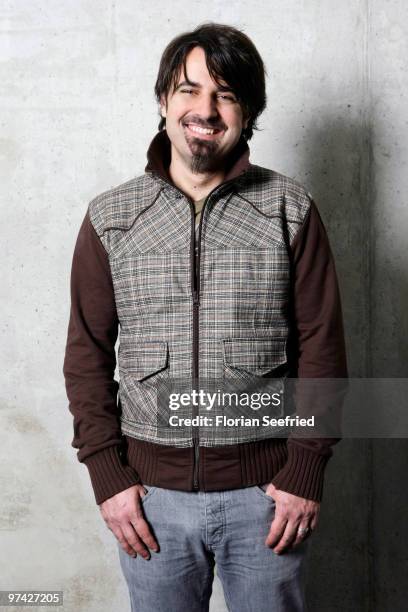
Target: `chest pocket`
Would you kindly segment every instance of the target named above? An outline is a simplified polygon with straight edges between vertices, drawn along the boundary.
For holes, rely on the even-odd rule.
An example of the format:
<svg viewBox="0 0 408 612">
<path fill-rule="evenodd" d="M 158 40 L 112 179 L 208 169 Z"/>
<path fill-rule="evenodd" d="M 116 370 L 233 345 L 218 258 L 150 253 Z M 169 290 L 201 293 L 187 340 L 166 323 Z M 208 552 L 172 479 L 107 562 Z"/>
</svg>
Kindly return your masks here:
<svg viewBox="0 0 408 612">
<path fill-rule="evenodd" d="M 121 375 L 128 376 L 139 382 L 156 380 L 158 378 L 162 379 L 168 376 L 169 368 L 168 341 L 157 341 L 153 340 L 140 342 L 133 348 L 119 349 L 119 370 Z"/>
<path fill-rule="evenodd" d="M 160 383 L 169 378 L 169 354 L 167 341 L 149 340 L 151 341 L 137 341 L 137 345 L 133 346 L 119 347 L 120 394 L 122 411 L 121 419 L 126 422 L 140 424 L 149 428 L 149 432 L 155 431 L 158 425 L 158 408 L 157 397 Z"/>
<path fill-rule="evenodd" d="M 224 378 L 229 372 L 232 376 L 236 371 L 245 372 L 251 375 L 262 377 L 265 376 L 270 377 L 280 376 L 281 366 L 287 363 L 286 348 L 286 332 L 285 335 L 278 335 L 273 337 L 255 338 L 231 338 L 223 339 Z"/>
<path fill-rule="evenodd" d="M 277 417 L 283 414 L 284 406 L 284 379 L 287 372 L 286 337 L 286 333 L 279 332 L 276 336 L 260 338 L 231 338 L 223 339 L 223 372 L 224 386 L 228 391 L 252 394 L 266 393 L 271 394 L 279 394 L 281 400 L 272 411 L 266 411 L 271 416 Z"/>
</svg>

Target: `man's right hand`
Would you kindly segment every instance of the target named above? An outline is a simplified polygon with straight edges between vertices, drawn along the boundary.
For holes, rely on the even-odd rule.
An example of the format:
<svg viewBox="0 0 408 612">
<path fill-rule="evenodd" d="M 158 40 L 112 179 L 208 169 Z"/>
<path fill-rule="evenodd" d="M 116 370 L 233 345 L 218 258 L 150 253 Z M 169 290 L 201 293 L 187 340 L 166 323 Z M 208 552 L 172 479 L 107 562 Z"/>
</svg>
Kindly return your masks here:
<svg viewBox="0 0 408 612">
<path fill-rule="evenodd" d="M 149 526 L 144 517 L 140 498 L 147 494 L 142 484 L 136 484 L 107 499 L 99 506 L 102 516 L 108 527 L 114 534 L 125 552 L 134 558 L 139 554 L 146 560 L 150 559 L 150 555 L 149 548 L 158 553 L 159 548 L 158 544 L 151 532 Z"/>
</svg>

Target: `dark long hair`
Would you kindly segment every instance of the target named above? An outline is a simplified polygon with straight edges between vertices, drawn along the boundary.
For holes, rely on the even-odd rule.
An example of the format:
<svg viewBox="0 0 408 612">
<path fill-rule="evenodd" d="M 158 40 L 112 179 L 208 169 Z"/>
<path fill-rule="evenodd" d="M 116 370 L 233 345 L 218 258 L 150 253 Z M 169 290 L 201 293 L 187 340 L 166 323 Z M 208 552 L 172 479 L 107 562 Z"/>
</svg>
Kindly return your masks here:
<svg viewBox="0 0 408 612">
<path fill-rule="evenodd" d="M 176 87 L 182 67 L 186 75 L 186 56 L 196 45 L 204 49 L 208 72 L 218 85 L 221 78 L 232 88 L 243 111 L 244 117 L 249 117 L 248 126 L 242 132 L 242 137 L 248 141 L 253 137 L 253 130 L 258 130 L 256 122 L 266 105 L 265 76 L 267 72 L 261 57 L 253 43 L 247 35 L 232 26 L 210 22 L 206 22 L 196 27 L 193 31 L 183 33 L 174 38 L 167 46 L 162 55 L 157 78 L 154 89 L 156 99 L 159 104 L 162 96 L 167 100 L 169 92 Z M 162 130 L 165 126 L 165 118 L 161 117 L 158 129 Z"/>
</svg>

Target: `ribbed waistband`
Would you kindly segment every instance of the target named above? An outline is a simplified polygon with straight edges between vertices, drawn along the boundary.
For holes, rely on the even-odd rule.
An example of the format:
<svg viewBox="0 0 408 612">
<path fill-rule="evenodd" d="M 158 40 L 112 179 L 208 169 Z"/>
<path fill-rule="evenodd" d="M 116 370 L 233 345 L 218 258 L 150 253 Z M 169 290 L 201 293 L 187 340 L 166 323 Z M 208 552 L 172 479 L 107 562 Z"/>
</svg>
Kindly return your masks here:
<svg viewBox="0 0 408 612">
<path fill-rule="evenodd" d="M 210 447 L 199 446 L 199 490 L 208 491 L 235 489 L 269 482 L 284 465 L 288 457 L 286 439 L 276 438 L 233 445 Z M 125 435 L 126 451 L 128 464 L 136 470 L 144 483 L 165 488 L 188 491 L 194 490 L 193 485 L 194 457 L 194 447 L 181 448 L 151 443 Z"/>
</svg>

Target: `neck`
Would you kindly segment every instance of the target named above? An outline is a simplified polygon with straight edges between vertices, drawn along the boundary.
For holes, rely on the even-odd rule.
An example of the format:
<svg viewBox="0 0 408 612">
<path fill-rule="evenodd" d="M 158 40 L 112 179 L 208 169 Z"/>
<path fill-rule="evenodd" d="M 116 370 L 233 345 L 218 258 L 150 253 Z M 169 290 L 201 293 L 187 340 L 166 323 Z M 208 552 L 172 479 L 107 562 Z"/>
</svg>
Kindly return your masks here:
<svg viewBox="0 0 408 612">
<path fill-rule="evenodd" d="M 204 197 L 217 186 L 223 182 L 226 172 L 224 166 L 216 169 L 217 170 L 200 173 L 193 173 L 189 167 L 188 168 L 179 157 L 176 151 L 172 145 L 171 150 L 171 162 L 168 169 L 169 174 L 174 184 L 182 191 L 193 200 L 198 200 Z"/>
</svg>

